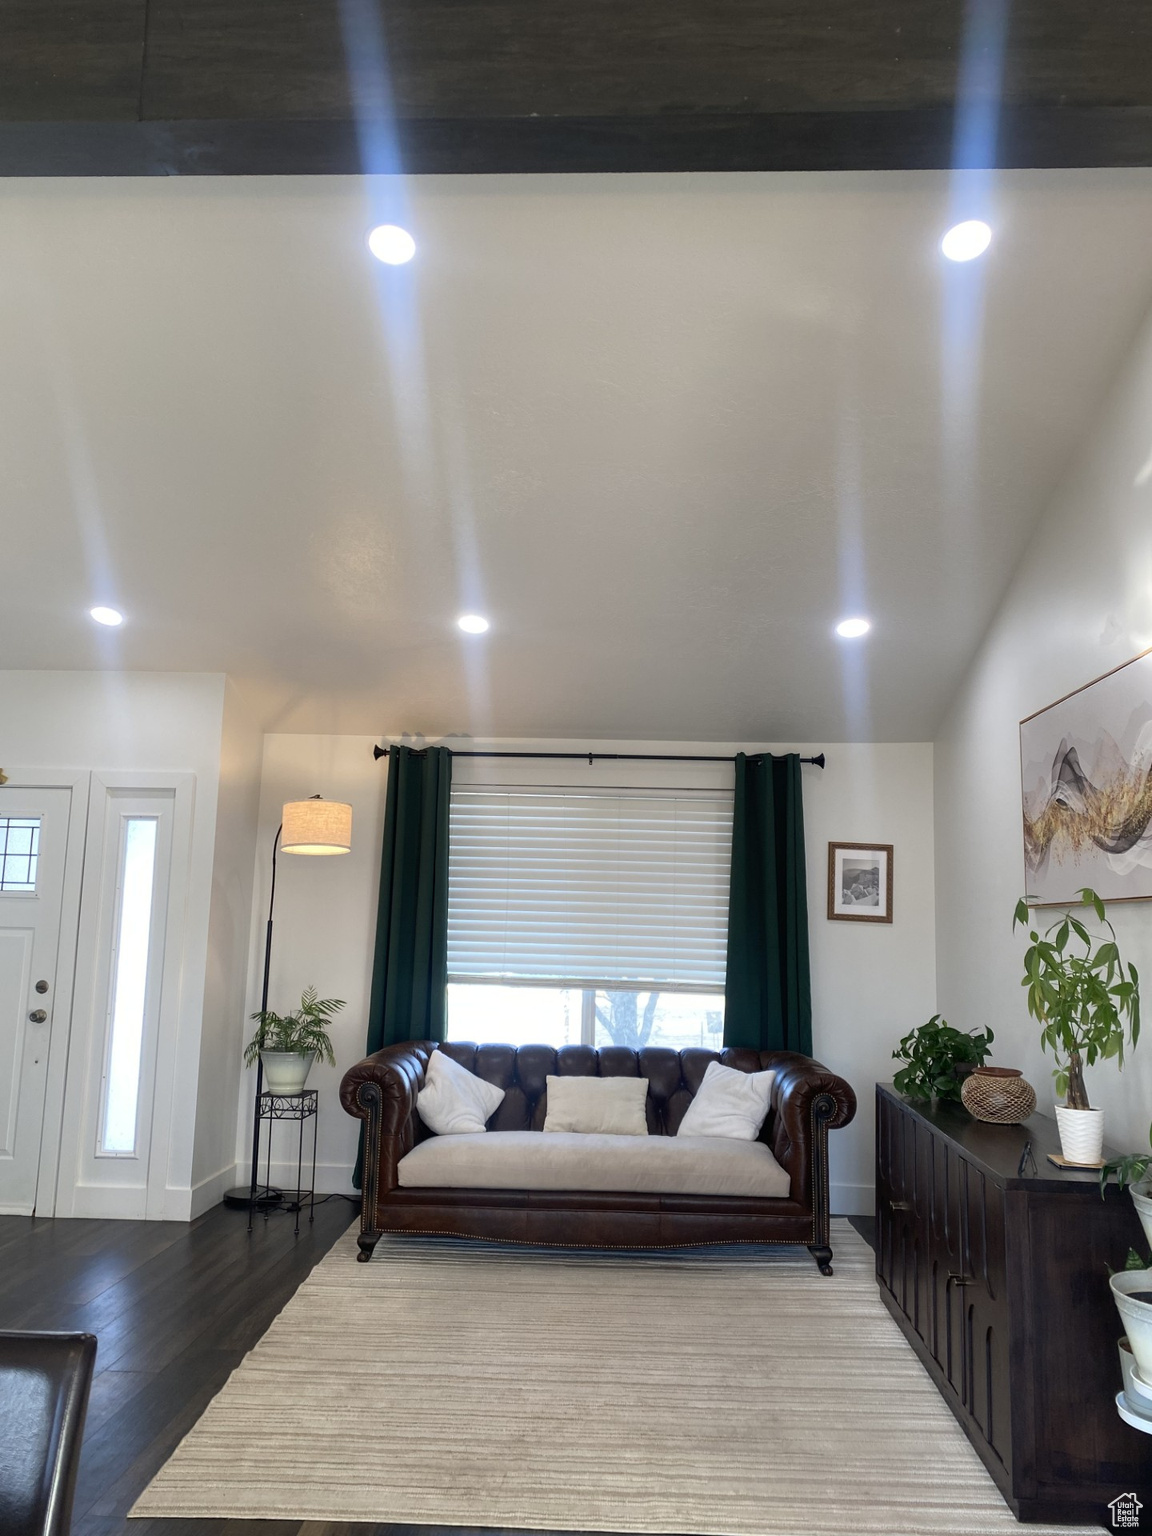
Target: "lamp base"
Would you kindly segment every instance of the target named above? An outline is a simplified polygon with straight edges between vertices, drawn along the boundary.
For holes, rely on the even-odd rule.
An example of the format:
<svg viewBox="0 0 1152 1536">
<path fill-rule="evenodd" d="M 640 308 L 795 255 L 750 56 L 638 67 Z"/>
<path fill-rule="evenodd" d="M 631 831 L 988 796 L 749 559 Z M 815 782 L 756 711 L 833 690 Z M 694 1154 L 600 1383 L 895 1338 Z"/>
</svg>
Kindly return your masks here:
<svg viewBox="0 0 1152 1536">
<path fill-rule="evenodd" d="M 268 1186 L 259 1186 L 253 1203 L 256 1210 L 272 1209 L 282 1205 L 285 1196 L 281 1190 Z M 228 1190 L 222 1197 L 224 1205 L 236 1209 L 248 1210 L 251 1198 L 251 1191 L 249 1185 Z"/>
</svg>

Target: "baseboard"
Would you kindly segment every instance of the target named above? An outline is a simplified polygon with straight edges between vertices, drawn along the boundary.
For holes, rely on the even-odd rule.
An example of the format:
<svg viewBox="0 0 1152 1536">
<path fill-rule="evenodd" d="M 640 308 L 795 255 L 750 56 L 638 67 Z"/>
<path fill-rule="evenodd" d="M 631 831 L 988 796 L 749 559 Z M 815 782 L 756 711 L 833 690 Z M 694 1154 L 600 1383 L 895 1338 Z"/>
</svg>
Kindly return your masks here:
<svg viewBox="0 0 1152 1536">
<path fill-rule="evenodd" d="M 220 1202 L 225 1192 L 236 1184 L 236 1166 L 231 1164 L 199 1181 L 192 1186 L 188 1203 L 189 1214 L 186 1219 L 194 1219 Z"/>
<path fill-rule="evenodd" d="M 830 1207 L 832 1215 L 849 1216 L 870 1216 L 874 1214 L 875 1205 L 874 1184 L 836 1182 L 830 1184 Z"/>
<path fill-rule="evenodd" d="M 359 1198 L 359 1193 L 352 1186 L 353 1163 L 338 1164 L 316 1163 L 316 1195 L 345 1194 Z M 272 1160 L 269 1177 L 265 1178 L 265 1164 L 261 1158 L 260 1169 L 260 1180 L 279 1188 L 292 1190 L 296 1189 L 297 1167 L 295 1160 Z M 231 1166 L 226 1172 L 215 1177 L 223 1181 L 211 1204 L 218 1203 L 227 1189 L 247 1187 L 250 1179 L 250 1164 L 246 1161 Z M 311 1163 L 307 1160 L 301 1173 L 305 1187 L 311 1178 Z"/>
</svg>

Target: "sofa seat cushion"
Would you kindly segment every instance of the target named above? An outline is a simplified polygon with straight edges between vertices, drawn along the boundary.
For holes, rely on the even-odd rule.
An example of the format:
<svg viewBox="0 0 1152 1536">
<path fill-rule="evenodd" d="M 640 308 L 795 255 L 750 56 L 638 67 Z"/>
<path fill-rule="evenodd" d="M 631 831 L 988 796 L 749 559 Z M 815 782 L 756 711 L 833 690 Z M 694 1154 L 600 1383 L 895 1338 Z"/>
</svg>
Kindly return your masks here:
<svg viewBox="0 0 1152 1536">
<path fill-rule="evenodd" d="M 764 1143 L 709 1137 L 684 1137 L 511 1131 L 432 1137 L 422 1142 L 398 1162 L 397 1175 L 400 1187 L 542 1190 L 785 1198 L 790 1192 L 790 1180 Z"/>
</svg>

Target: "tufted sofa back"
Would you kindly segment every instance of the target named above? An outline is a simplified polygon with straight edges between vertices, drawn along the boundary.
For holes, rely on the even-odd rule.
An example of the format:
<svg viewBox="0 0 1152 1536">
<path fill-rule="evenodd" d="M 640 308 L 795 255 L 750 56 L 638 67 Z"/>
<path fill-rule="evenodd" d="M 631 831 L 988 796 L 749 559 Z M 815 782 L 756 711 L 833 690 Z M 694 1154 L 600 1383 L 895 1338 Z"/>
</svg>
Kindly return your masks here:
<svg viewBox="0 0 1152 1536">
<path fill-rule="evenodd" d="M 681 1051 L 651 1046 L 636 1051 L 625 1047 L 564 1046 L 557 1049 L 543 1045 L 514 1046 L 447 1042 L 438 1047 L 449 1057 L 484 1080 L 504 1090 L 506 1096 L 488 1123 L 489 1131 L 542 1131 L 546 1114 L 546 1078 L 550 1076 L 641 1076 L 648 1079 L 647 1117 L 649 1134 L 674 1135 L 712 1060 L 748 1073 L 772 1067 L 772 1054 L 746 1049 L 728 1049 L 720 1053 L 696 1047 Z M 770 1113 L 759 1138 L 771 1144 L 774 1113 Z M 428 1133 L 420 1121 L 415 1139 L 422 1140 Z"/>
</svg>

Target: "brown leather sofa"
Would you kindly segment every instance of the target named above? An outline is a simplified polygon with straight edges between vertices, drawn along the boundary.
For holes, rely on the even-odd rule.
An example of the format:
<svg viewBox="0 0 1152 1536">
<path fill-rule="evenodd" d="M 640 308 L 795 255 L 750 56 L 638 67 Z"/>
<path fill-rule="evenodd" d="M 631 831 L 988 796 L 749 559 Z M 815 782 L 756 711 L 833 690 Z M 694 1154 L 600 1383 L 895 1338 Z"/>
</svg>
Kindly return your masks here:
<svg viewBox="0 0 1152 1536">
<path fill-rule="evenodd" d="M 341 1082 L 341 1101 L 347 1112 L 365 1122 L 360 1260 L 367 1261 L 383 1232 L 453 1235 L 512 1243 L 605 1248 L 644 1248 L 736 1243 L 806 1244 L 824 1274 L 831 1274 L 827 1134 L 853 1120 L 857 1101 L 849 1084 L 814 1060 L 796 1053 L 728 1049 L 718 1053 L 702 1049 L 562 1047 L 416 1042 L 385 1047 L 350 1069 Z M 711 1061 L 748 1072 L 775 1069 L 772 1104 L 760 1136 L 791 1180 L 789 1197 L 776 1199 L 721 1196 L 398 1187 L 397 1164 L 412 1148 L 430 1135 L 415 1108 L 431 1052 L 437 1048 L 506 1094 L 487 1126 L 490 1131 L 543 1130 L 547 1075 L 643 1076 L 649 1079 L 647 1113 L 649 1134 L 673 1136 Z"/>
</svg>

